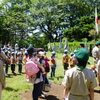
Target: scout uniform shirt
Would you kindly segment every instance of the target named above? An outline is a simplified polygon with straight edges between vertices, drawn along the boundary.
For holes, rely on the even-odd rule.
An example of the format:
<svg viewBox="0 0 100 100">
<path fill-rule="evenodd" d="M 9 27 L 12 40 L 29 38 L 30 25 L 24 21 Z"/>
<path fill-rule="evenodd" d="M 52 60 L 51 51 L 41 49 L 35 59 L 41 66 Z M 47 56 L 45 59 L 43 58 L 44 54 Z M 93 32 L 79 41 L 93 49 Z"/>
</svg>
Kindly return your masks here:
<svg viewBox="0 0 100 100">
<path fill-rule="evenodd" d="M 63 63 L 69 63 L 70 56 L 66 54 L 64 54 L 63 57 Z"/>
<path fill-rule="evenodd" d="M 100 59 L 97 63 L 97 72 L 100 73 Z"/>
<path fill-rule="evenodd" d="M 100 53 L 100 49 L 96 46 L 92 49 L 92 55 L 94 59 L 94 61 L 96 64 L 99 58 Z"/>
<path fill-rule="evenodd" d="M 4 52 L 0 52 L 0 58 L 1 56 L 0 61 L 0 82 L 4 87 L 5 85 L 5 74 L 3 66 L 4 62 L 5 59 L 6 61 L 6 55 L 2 53 Z"/>
<path fill-rule="evenodd" d="M 55 56 L 51 56 L 51 66 L 54 65 L 56 65 L 56 60 Z"/>
<path fill-rule="evenodd" d="M 70 89 L 69 92 L 70 90 L 69 98 L 68 96 L 69 100 L 90 100 L 89 93 L 89 89 L 93 89 L 97 86 L 94 74 L 92 71 L 86 68 L 85 67 L 82 71 L 78 71 L 77 68 L 78 67 L 74 67 L 66 71 L 66 73 L 64 79 L 62 83 L 65 87 Z"/>
</svg>

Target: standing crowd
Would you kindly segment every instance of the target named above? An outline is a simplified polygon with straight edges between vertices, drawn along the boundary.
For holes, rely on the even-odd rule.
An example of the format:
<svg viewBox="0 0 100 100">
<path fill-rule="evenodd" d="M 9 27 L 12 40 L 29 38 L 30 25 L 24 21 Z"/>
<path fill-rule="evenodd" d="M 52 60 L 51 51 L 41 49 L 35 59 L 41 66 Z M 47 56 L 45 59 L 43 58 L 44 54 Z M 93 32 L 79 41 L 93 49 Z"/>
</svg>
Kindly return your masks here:
<svg viewBox="0 0 100 100">
<path fill-rule="evenodd" d="M 89 56 L 89 54 L 86 48 L 85 49 L 85 44 L 81 43 L 80 42 L 80 47 L 77 51 L 76 49 L 73 53 L 70 54 L 72 55 L 70 61 L 72 61 L 72 63 L 70 63 L 70 66 L 71 68 L 67 70 L 66 71 L 68 65 L 68 61 L 66 61 L 66 70 L 65 68 L 65 63 L 64 65 L 65 73 L 64 78 L 62 84 L 64 86 L 63 99 L 66 100 L 94 100 L 94 88 L 97 87 L 97 82 L 98 81 L 98 86 L 100 86 L 100 51 L 99 46 L 100 48 L 100 42 L 96 42 L 95 45 L 92 50 L 92 54 L 93 60 L 94 60 L 93 65 L 90 66 L 90 68 L 86 68 L 87 64 L 90 64 L 90 62 L 88 62 Z M 96 76 L 98 80 L 97 80 L 96 82 Z M 68 59 L 68 56 L 67 57 Z"/>
<path fill-rule="evenodd" d="M 27 48 L 23 48 L 19 49 L 18 45 L 18 41 L 17 40 L 14 48 L 13 50 L 11 46 L 8 42 L 8 45 L 4 45 L 3 48 L 0 48 L 0 100 L 1 100 L 1 97 L 2 89 L 6 88 L 5 87 L 5 75 L 9 75 L 9 66 L 10 66 L 12 74 L 16 75 L 16 64 L 18 67 L 18 73 L 21 74 L 23 70 L 23 68 L 22 66 L 27 64 L 28 61 L 31 64 L 30 60 L 31 61 L 38 67 L 38 69 L 37 73 L 34 74 L 30 76 L 31 75 L 26 74 L 26 81 L 32 83 L 33 83 L 33 87 L 32 96 L 33 100 L 38 100 L 39 96 L 41 98 L 46 98 L 45 89 L 44 89 L 47 83 L 49 85 L 49 89 L 51 87 L 50 84 L 49 79 L 47 78 L 49 71 L 50 73 L 50 77 L 55 77 L 57 65 L 56 57 L 56 53 L 54 50 L 51 54 L 51 56 L 49 59 L 46 55 L 46 51 L 42 48 L 36 48 L 31 45 Z M 63 99 L 66 100 L 94 100 L 94 88 L 97 86 L 96 77 L 98 78 L 98 84 L 100 87 L 100 52 L 99 45 L 100 47 L 100 42 L 96 42 L 95 45 L 95 46 L 92 51 L 92 55 L 94 60 L 94 63 L 89 70 L 89 68 L 86 68 L 87 62 L 88 64 L 89 55 L 88 51 L 85 49 L 85 45 L 82 43 L 80 43 L 80 47 L 78 50 L 74 50 L 69 56 L 68 51 L 67 47 L 64 51 L 64 55 L 62 57 L 62 63 L 64 71 L 64 78 L 62 84 L 64 87 Z M 5 65 L 5 69 L 4 67 Z"/>
</svg>

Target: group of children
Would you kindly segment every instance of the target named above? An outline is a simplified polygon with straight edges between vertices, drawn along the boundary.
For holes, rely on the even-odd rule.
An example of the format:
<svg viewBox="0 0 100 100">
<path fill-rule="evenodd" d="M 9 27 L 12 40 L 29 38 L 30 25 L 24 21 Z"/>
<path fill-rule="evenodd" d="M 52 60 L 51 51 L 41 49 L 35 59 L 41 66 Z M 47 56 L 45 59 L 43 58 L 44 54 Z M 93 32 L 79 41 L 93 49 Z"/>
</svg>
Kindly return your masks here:
<svg viewBox="0 0 100 100">
<path fill-rule="evenodd" d="M 29 59 L 30 59 L 34 61 L 37 65 L 39 68 L 39 72 L 36 74 L 35 79 L 35 80 L 31 82 L 34 83 L 34 87 L 32 93 L 33 100 L 38 100 L 38 97 L 46 97 L 46 96 L 43 92 L 42 90 L 44 85 L 47 80 L 47 75 L 50 71 L 50 77 L 55 77 L 55 73 L 57 66 L 56 56 L 56 52 L 54 50 L 51 54 L 51 56 L 49 59 L 46 55 L 46 53 L 43 49 L 41 50 L 42 49 L 37 49 L 31 46 L 28 48 L 27 49 L 23 48 L 19 50 L 18 46 L 16 44 L 16 48 L 15 49 L 11 49 L 8 45 L 8 47 L 1 48 L 1 51 L 5 54 L 7 59 L 4 65 L 5 65 L 5 74 L 8 75 L 9 75 L 9 70 L 8 70 L 10 65 L 11 66 L 11 70 L 12 74 L 16 75 L 16 64 L 18 67 L 18 73 L 21 74 L 23 69 L 22 65 L 24 64 L 24 66 Z M 72 53 L 68 54 L 68 50 L 66 49 L 64 50 L 64 54 L 62 58 L 62 62 L 64 70 L 64 75 L 67 69 L 68 71 L 68 68 L 72 68 L 75 67 L 76 63 L 77 63 L 76 61 L 75 52 L 77 51 L 75 51 Z M 95 66 L 91 66 L 91 70 L 95 73 L 96 76 Z M 28 77 L 29 79 L 33 79 L 33 77 Z"/>
<path fill-rule="evenodd" d="M 68 49 L 65 49 L 64 52 L 64 56 L 63 54 L 62 60 L 64 71 L 64 75 L 67 69 L 75 67 L 75 65 L 77 64 L 76 60 L 77 61 L 75 56 L 75 52 L 76 54 L 77 50 L 74 50 L 74 52 L 71 52 L 69 56 L 68 52 Z M 94 65 L 90 65 L 89 69 L 93 71 L 96 77 L 97 77 L 97 75 L 96 66 Z M 85 45 L 82 43 L 80 43 L 80 48 L 85 48 Z M 91 64 L 89 62 L 86 63 Z"/>
<path fill-rule="evenodd" d="M 9 75 L 8 71 L 9 72 L 8 68 L 9 70 L 9 66 L 11 66 L 11 70 L 12 74 L 16 74 L 16 65 L 18 65 L 18 73 L 21 74 L 22 72 L 22 65 L 25 64 L 25 60 L 28 54 L 26 54 L 28 53 L 21 50 L 15 52 L 15 51 L 9 48 L 4 48 L 0 50 L 6 55 L 6 57 L 7 60 L 4 65 L 5 67 L 5 74 L 8 75 Z"/>
</svg>

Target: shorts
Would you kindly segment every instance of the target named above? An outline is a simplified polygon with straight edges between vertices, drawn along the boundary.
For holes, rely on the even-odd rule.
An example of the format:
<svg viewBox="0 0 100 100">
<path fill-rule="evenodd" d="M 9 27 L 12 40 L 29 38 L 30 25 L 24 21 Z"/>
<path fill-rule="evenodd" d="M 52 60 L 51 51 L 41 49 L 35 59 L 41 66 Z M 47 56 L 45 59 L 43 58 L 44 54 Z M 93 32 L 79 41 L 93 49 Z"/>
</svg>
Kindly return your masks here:
<svg viewBox="0 0 100 100">
<path fill-rule="evenodd" d="M 68 63 L 64 63 L 63 67 L 64 65 L 64 70 L 67 70 L 69 66 L 69 64 Z"/>
</svg>

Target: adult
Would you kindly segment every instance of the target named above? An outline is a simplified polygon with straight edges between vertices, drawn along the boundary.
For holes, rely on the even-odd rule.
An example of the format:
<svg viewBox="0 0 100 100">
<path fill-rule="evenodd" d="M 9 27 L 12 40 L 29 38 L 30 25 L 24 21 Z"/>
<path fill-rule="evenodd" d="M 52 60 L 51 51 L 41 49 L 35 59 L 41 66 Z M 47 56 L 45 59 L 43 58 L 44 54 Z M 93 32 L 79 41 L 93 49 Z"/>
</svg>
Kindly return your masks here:
<svg viewBox="0 0 100 100">
<path fill-rule="evenodd" d="M 94 65 L 97 64 L 97 63 L 100 58 L 100 48 L 99 50 L 100 45 L 100 41 L 98 41 L 97 43 L 96 41 L 94 48 L 92 50 L 92 56 L 94 61 Z"/>
<path fill-rule="evenodd" d="M 43 66 L 44 65 L 39 63 L 41 62 L 38 61 L 37 55 L 36 57 L 37 51 L 39 49 L 32 47 L 34 46 L 29 46 L 27 49 L 27 50 L 29 57 L 28 59 L 32 61 L 36 64 L 37 64 L 38 68 L 39 66 L 39 71 L 34 78 L 33 76 L 28 77 L 30 81 L 33 80 L 35 80 L 30 83 L 34 83 L 33 87 L 32 96 L 33 100 L 38 100 L 39 96 L 41 96 L 42 87 L 43 81 L 43 74 L 41 73 L 44 73 Z"/>
<path fill-rule="evenodd" d="M 46 75 L 46 70 L 45 72 L 46 65 L 46 61 L 44 57 L 44 51 L 39 51 L 37 55 L 38 58 L 40 63 L 41 64 L 44 71 L 44 73 L 42 70 L 42 73 L 43 81 L 41 85 L 42 88 L 42 90 L 45 84 L 46 78 L 47 78 Z M 41 90 L 40 94 L 42 95 L 39 97 L 45 98 L 46 97 L 45 93 Z"/>
<path fill-rule="evenodd" d="M 94 74 L 90 69 L 86 68 L 86 65 L 89 58 L 89 55 L 86 49 L 82 48 L 80 50 L 79 48 L 75 54 L 77 62 L 76 66 L 66 71 L 66 73 L 64 77 L 64 79 L 62 83 L 64 86 L 64 100 L 66 100 L 66 98 L 70 100 L 94 100 L 94 88 L 97 86 L 95 76 Z"/>
<path fill-rule="evenodd" d="M 85 48 L 85 44 L 84 43 L 80 43 L 80 48 Z"/>
<path fill-rule="evenodd" d="M 97 63 L 97 72 L 98 82 L 99 87 L 100 85 L 100 59 Z"/>
<path fill-rule="evenodd" d="M 6 56 L 5 55 L 1 50 L 0 48 L 0 100 L 1 100 L 2 91 L 5 87 L 5 73 L 3 67 L 3 65 L 6 60 Z"/>
</svg>

